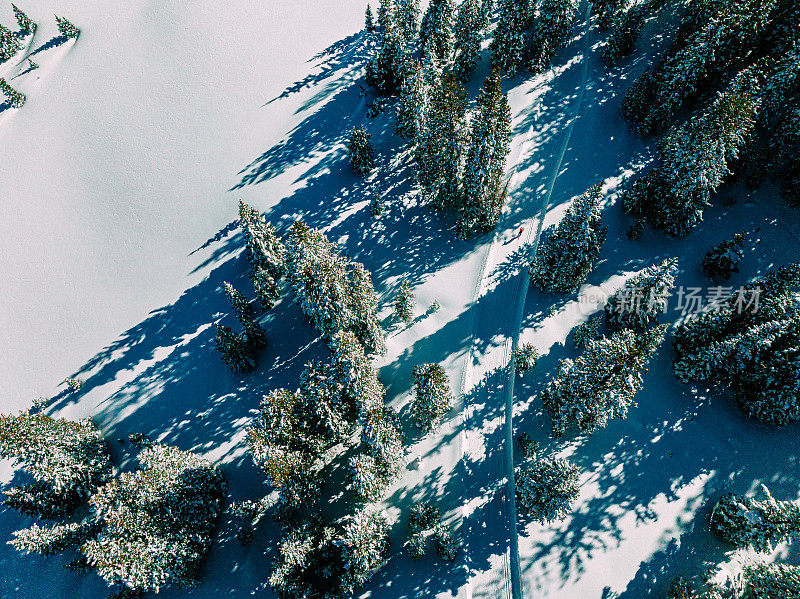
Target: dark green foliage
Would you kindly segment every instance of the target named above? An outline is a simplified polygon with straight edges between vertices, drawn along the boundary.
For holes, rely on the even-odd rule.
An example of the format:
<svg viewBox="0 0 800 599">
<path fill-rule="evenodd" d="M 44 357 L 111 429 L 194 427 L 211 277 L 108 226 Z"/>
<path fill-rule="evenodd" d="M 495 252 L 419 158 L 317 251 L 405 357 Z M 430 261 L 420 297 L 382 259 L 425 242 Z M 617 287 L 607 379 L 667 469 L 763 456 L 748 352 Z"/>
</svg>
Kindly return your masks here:
<svg viewBox="0 0 800 599">
<path fill-rule="evenodd" d="M 513 75 L 522 64 L 526 46 L 528 32 L 533 16 L 533 6 L 531 0 L 499 0 L 499 18 L 491 46 L 492 60 L 492 66 L 509 75 Z"/>
<path fill-rule="evenodd" d="M 26 100 L 26 96 L 22 93 L 12 88 L 4 78 L 0 78 L 0 93 L 4 94 L 8 103 L 9 103 L 12 108 L 21 108 L 24 104 Z"/>
<path fill-rule="evenodd" d="M 250 372 L 255 369 L 256 363 L 255 347 L 248 343 L 244 334 L 237 334 L 229 327 L 215 323 L 215 347 L 220 354 L 223 361 L 226 364 L 236 373 L 245 373 Z"/>
<path fill-rule="evenodd" d="M 412 417 L 416 425 L 419 429 L 427 432 L 437 427 L 442 416 L 449 411 L 453 399 L 448 377 L 443 367 L 439 364 L 430 363 L 414 366 L 414 382 L 415 397 L 411 405 Z"/>
<path fill-rule="evenodd" d="M 251 280 L 257 295 L 262 304 L 266 309 L 270 309 L 280 296 L 279 283 L 286 271 L 285 260 L 285 248 L 278 236 L 274 227 L 256 210 L 240 201 L 239 205 L 240 227 L 247 244 L 248 254 L 248 259 L 251 269 Z"/>
<path fill-rule="evenodd" d="M 557 51 L 564 47 L 572 34 L 576 8 L 575 0 L 538 0 L 536 15 L 530 33 L 529 47 L 527 54 L 529 67 L 533 73 L 540 73 L 545 71 L 550 65 Z"/>
<path fill-rule="evenodd" d="M 704 257 L 702 261 L 702 268 L 705 274 L 710 278 L 718 281 L 723 280 L 728 280 L 734 273 L 739 272 L 738 264 L 744 256 L 744 249 L 749 245 L 746 232 L 735 234 L 730 238 L 713 247 Z M 760 240 L 756 240 L 755 244 L 760 243 Z"/>
<path fill-rule="evenodd" d="M 374 17 L 371 8 L 368 3 L 365 13 L 365 30 L 368 32 L 372 32 L 375 30 Z"/>
<path fill-rule="evenodd" d="M 568 461 L 560 458 L 550 458 L 548 459 L 536 459 L 519 468 L 516 474 L 515 491 L 519 509 L 529 518 L 543 523 L 564 518 L 571 512 L 571 506 L 579 492 L 578 480 L 580 475 L 578 468 Z"/>
<path fill-rule="evenodd" d="M 16 5 L 12 4 L 13 11 L 22 35 L 28 35 L 34 33 L 37 26 L 23 11 L 19 9 Z"/>
<path fill-rule="evenodd" d="M 539 357 L 539 355 L 535 347 L 531 344 L 527 343 L 516 348 L 513 355 L 514 367 L 519 376 L 524 376 L 526 372 L 534 368 Z"/>
<path fill-rule="evenodd" d="M 609 67 L 613 66 L 620 58 L 630 55 L 635 49 L 641 31 L 652 10 L 648 3 L 641 3 L 628 9 L 616 24 L 606 44 L 601 53 L 601 60 Z"/>
<path fill-rule="evenodd" d="M 672 294 L 677 273 L 677 258 L 671 258 L 646 268 L 626 282 L 625 286 L 608 299 L 605 308 L 606 322 L 610 329 L 617 329 L 621 327 L 629 327 L 637 330 L 641 330 L 656 323 L 659 315 L 665 312 L 667 308 L 668 299 Z"/>
<path fill-rule="evenodd" d="M 368 175 L 372 170 L 374 166 L 374 150 L 370 142 L 371 134 L 367 132 L 364 126 L 351 130 L 351 135 L 348 144 L 348 152 L 351 168 L 356 175 L 363 176 Z"/>
<path fill-rule="evenodd" d="M 56 16 L 57 25 L 60 32 L 63 37 L 70 39 L 77 39 L 80 34 L 80 30 L 73 24 L 65 18 L 60 17 Z"/>
<path fill-rule="evenodd" d="M 396 317 L 400 320 L 406 323 L 410 323 L 413 319 L 414 299 L 413 293 L 407 281 L 403 279 L 394 304 Z"/>
<path fill-rule="evenodd" d="M 0 62 L 8 60 L 18 53 L 22 47 L 22 43 L 15 33 L 0 23 Z"/>
<path fill-rule="evenodd" d="M 422 45 L 431 44 L 436 56 L 440 60 L 449 60 L 453 50 L 453 27 L 454 11 L 453 0 L 430 0 L 428 7 L 423 17 L 420 30 L 420 38 Z"/>
</svg>

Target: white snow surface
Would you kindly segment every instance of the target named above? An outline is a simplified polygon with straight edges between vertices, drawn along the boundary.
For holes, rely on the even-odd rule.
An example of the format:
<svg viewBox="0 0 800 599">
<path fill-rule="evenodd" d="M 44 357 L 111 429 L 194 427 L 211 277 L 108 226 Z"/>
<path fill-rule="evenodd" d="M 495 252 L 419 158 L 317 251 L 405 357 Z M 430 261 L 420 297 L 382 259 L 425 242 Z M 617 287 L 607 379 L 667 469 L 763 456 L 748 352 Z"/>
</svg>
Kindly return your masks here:
<svg viewBox="0 0 800 599">
<path fill-rule="evenodd" d="M 239 378 L 226 370 L 213 349 L 213 322 L 229 312 L 221 286 L 225 279 L 252 295 L 235 218 L 239 198 L 259 208 L 282 231 L 297 217 L 321 228 L 373 273 L 389 332 L 389 351 L 377 362 L 390 399 L 406 421 L 414 364 L 439 361 L 447 369 L 458 403 L 438 432 L 421 438 L 409 424 L 409 468 L 383 503 L 393 520 L 391 560 L 358 595 L 388 599 L 439 597 L 629 599 L 661 596 L 675 574 L 691 575 L 726 559 L 726 549 L 709 534 L 706 523 L 711 503 L 725 491 L 749 492 L 765 481 L 777 499 L 799 496 L 798 426 L 774 431 L 742 418 L 728 396 L 679 384 L 672 375 L 669 343 L 660 350 L 630 416 L 591 436 L 552 439 L 537 396 L 562 357 L 575 356 L 570 334 L 629 274 L 671 255 L 680 258 L 679 285 L 706 286 L 698 267 L 702 253 L 734 231 L 761 226 L 763 243 L 744 263 L 732 286 L 774 265 L 800 259 L 798 213 L 783 204 L 774 188 L 723 190 L 739 202 L 710 209 L 700 229 L 681 241 L 649 231 L 637 242 L 629 241 L 615 192 L 620 182 L 649 161 L 653 146 L 632 136 L 618 114 L 620 99 L 634 77 L 666 46 L 675 16 L 668 12 L 647 26 L 637 54 L 609 73 L 598 60 L 603 35 L 588 24 L 589 2 L 581 1 L 573 39 L 545 75 L 522 74 L 506 82 L 514 116 L 509 203 L 496 233 L 465 241 L 454 238 L 450 223 L 419 204 L 412 190 L 408 156 L 393 130 L 391 111 L 369 120 L 359 86 L 370 41 L 361 29 L 365 4 L 348 0 L 160 3 L 137 0 L 108 4 L 97 0 L 21 3 L 40 28 L 26 50 L 41 68 L 28 72 L 18 57 L 0 66 L 0 74 L 28 96 L 22 109 L 0 111 L 0 285 L 0 405 L 5 413 L 26 409 L 37 396 L 54 397 L 49 413 L 75 418 L 91 416 L 109 438 L 117 465 L 127 467 L 126 449 L 115 440 L 136 431 L 207 455 L 222 466 L 235 499 L 258 497 L 268 491 L 245 449 L 244 432 L 264 392 L 282 386 L 295 387 L 302 364 L 322 351 L 316 335 L 287 298 L 262 318 L 270 341 L 254 374 Z M 605 178 L 609 238 L 582 294 L 555 296 L 529 288 L 525 265 L 543 228 L 557 221 L 571 198 Z M 571 457 L 582 469 L 582 491 L 573 515 L 548 527 L 514 518 L 512 468 L 521 461 L 511 440 L 524 431 L 540 442 L 542 451 Z M 272 597 L 266 582 L 279 531 L 269 520 L 259 528 L 255 544 L 243 550 L 226 520 L 209 558 L 202 584 L 190 592 L 170 588 L 161 597 Z M 0 598 L 103 598 L 107 588 L 97 576 L 64 571 L 65 558 L 22 557 L 0 544 Z M 463 538 L 463 550 L 451 566 L 432 555 L 413 562 L 402 550 L 409 505 L 422 499 L 436 502 Z M 380 169 L 364 182 L 350 174 L 342 144 L 350 127 L 364 123 L 374 135 Z M 393 323 L 391 302 L 403 276 L 415 287 L 417 316 L 410 327 Z M 525 378 L 515 377 L 508 364 L 513 348 L 524 341 L 536 345 L 543 359 Z M 79 40 L 57 45 L 54 11 L 82 29 Z M 0 541 L 30 521 L 6 510 L 0 514 Z M 371 191 L 384 193 L 388 211 L 377 219 L 369 214 Z M 86 381 L 81 393 L 67 393 L 62 381 L 70 375 Z M 486 56 L 469 86 L 472 97 L 488 71 Z M 0 23 L 14 24 L 10 5 L 0 10 Z M 797 562 L 797 551 L 784 547 L 780 557 Z M 425 312 L 438 299 L 441 310 Z M 14 475 L 6 463 L 4 481 Z"/>
</svg>

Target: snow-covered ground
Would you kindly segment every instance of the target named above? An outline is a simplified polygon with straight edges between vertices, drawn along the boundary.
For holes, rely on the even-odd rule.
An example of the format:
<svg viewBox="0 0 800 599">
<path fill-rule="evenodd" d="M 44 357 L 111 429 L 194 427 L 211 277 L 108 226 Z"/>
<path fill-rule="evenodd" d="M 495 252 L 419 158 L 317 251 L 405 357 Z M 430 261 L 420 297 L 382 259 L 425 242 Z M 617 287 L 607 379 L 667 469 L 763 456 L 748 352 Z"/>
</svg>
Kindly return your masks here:
<svg viewBox="0 0 800 599">
<path fill-rule="evenodd" d="M 395 520 L 391 561 L 362 591 L 379 598 L 458 597 L 637 598 L 660 592 L 676 573 L 696 573 L 703 564 L 722 561 L 725 552 L 705 528 L 708 502 L 725 490 L 746 491 L 765 481 L 779 499 L 799 496 L 800 474 L 796 426 L 775 432 L 742 418 L 730 400 L 682 385 L 673 378 L 668 343 L 658 354 L 631 416 L 587 438 L 551 440 L 537 394 L 562 357 L 575 354 L 569 331 L 594 309 L 589 302 L 529 290 L 523 265 L 543 226 L 556 222 L 569 199 L 605 177 L 609 237 L 589 284 L 608 294 L 625 275 L 668 256 L 680 257 L 679 285 L 706 286 L 697 267 L 704 251 L 733 232 L 761 225 L 763 242 L 731 283 L 736 285 L 767 267 L 800 258 L 800 221 L 771 188 L 725 191 L 739 200 L 733 207 L 713 207 L 700 229 L 683 241 L 650 232 L 631 242 L 613 192 L 624 177 L 649 159 L 648 146 L 630 134 L 617 113 L 621 95 L 670 33 L 670 13 L 648 26 L 636 57 L 609 73 L 597 59 L 602 36 L 588 25 L 588 0 L 581 1 L 574 39 L 542 77 L 517 76 L 507 82 L 514 119 L 509 206 L 496 233 L 467 241 L 455 239 L 447 223 L 418 204 L 410 191 L 411 170 L 389 113 L 370 120 L 358 85 L 370 41 L 361 31 L 364 4 L 352 0 L 304 2 L 163 4 L 135 0 L 114 4 L 65 0 L 57 5 L 19 5 L 41 25 L 28 51 L 41 68 L 26 73 L 16 59 L 0 66 L 0 74 L 29 96 L 23 109 L 0 111 L 0 288 L 0 405 L 5 413 L 24 409 L 38 396 L 55 396 L 52 412 L 70 417 L 92 416 L 111 441 L 137 431 L 212 457 L 222 465 L 234 498 L 255 498 L 267 491 L 243 444 L 243 432 L 266 390 L 296 384 L 301 366 L 321 348 L 297 308 L 284 299 L 264 320 L 270 343 L 254 375 L 230 375 L 216 355 L 210 323 L 228 308 L 220 286 L 225 279 L 249 291 L 241 238 L 234 222 L 240 198 L 262 210 L 281 229 L 300 217 L 325 232 L 373 273 L 389 332 L 389 351 L 378 363 L 389 397 L 405 418 L 414 364 L 439 361 L 447 370 L 459 402 L 437 434 L 421 437 L 410 429 L 409 468 L 384 503 Z M 509 475 L 514 462 L 510 440 L 523 431 L 542 442 L 543 450 L 570 454 L 583 471 L 581 496 L 573 516 L 547 527 L 516 520 Z M 192 597 L 272 596 L 265 582 L 278 537 L 268 522 L 247 551 L 240 547 L 228 522 L 211 554 L 205 580 Z M 62 558 L 23 557 L 0 545 L 0 597 L 102 597 L 106 588 L 96 576 L 65 572 Z M 422 499 L 435 501 L 461 531 L 465 550 L 451 566 L 431 556 L 414 563 L 401 550 L 407 521 L 401 510 Z M 365 183 L 351 176 L 341 143 L 350 127 L 364 122 L 375 136 L 380 168 Z M 390 303 L 403 276 L 415 287 L 417 316 L 410 327 L 393 325 Z M 506 365 L 516 341 L 533 342 L 543 356 L 535 371 L 516 381 Z M 57 45 L 53 10 L 82 29 L 80 40 Z M 0 515 L 0 542 L 27 522 L 7 510 Z M 386 194 L 387 212 L 375 219 L 367 207 L 373 189 Z M 63 392 L 66 375 L 86 380 L 78 395 Z M 485 59 L 469 88 L 473 94 L 488 71 Z M 0 22 L 13 23 L 10 6 L 0 11 Z M 433 314 L 425 311 L 436 299 L 443 307 Z M 162 596 L 185 597 L 186 591 L 168 590 Z M 114 443 L 115 458 L 125 460 L 122 446 Z"/>
</svg>

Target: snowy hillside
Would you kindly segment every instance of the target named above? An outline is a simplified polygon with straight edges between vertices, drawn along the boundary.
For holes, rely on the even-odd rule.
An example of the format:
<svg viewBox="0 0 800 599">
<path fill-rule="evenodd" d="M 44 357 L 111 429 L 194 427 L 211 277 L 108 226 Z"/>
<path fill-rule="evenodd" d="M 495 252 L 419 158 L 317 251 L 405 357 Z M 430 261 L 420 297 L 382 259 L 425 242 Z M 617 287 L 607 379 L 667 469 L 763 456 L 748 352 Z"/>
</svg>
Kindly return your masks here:
<svg viewBox="0 0 800 599">
<path fill-rule="evenodd" d="M 714 285 L 699 267 L 707 251 L 736 232 L 758 230 L 760 242 L 725 285 L 734 288 L 800 258 L 800 218 L 771 180 L 751 189 L 740 182 L 722 185 L 699 225 L 683 238 L 647 227 L 638 240 L 625 235 L 634 220 L 620 208 L 632 180 L 656 162 L 659 137 L 638 137 L 620 111 L 630 85 L 667 51 L 685 17 L 683 3 L 668 3 L 645 22 L 634 53 L 609 69 L 600 58 L 608 38 L 588 0 L 575 0 L 565 41 L 539 75 L 523 67 L 501 81 L 510 107 L 510 141 L 502 179 L 509 191 L 496 227 L 461 238 L 450 213 L 431 209 L 417 184 L 414 145 L 395 132 L 396 99 L 382 100 L 364 78 L 369 60 L 382 47 L 380 32 L 365 32 L 363 2 L 157 3 L 134 0 L 116 4 L 68 1 L 19 5 L 39 26 L 15 56 L 0 64 L 0 75 L 27 97 L 21 109 L 0 104 L 0 285 L 0 413 L 14 414 L 47 397 L 46 415 L 74 420 L 89 417 L 108 444 L 114 472 L 132 472 L 140 449 L 126 439 L 134 433 L 197 455 L 203 469 L 219 467 L 229 486 L 221 505 L 279 495 L 254 461 L 252 427 L 262 421 L 263 397 L 278 389 L 298 389 L 305 364 L 343 353 L 341 337 L 326 338 L 304 313 L 300 276 L 288 271 L 275 307 L 253 311 L 268 340 L 251 373 L 235 373 L 215 349 L 215 322 L 240 330 L 222 284 L 227 281 L 253 299 L 252 254 L 239 221 L 239 200 L 261 212 L 292 253 L 299 244 L 295 220 L 322 231 L 346 259 L 364 264 L 377 294 L 377 321 L 386 332 L 386 353 L 371 356 L 389 404 L 398 413 L 407 450 L 402 470 L 370 505 L 385 512 L 389 525 L 386 561 L 352 596 L 407 599 L 428 597 L 586 599 L 664 597 L 675 576 L 694 577 L 741 554 L 709 532 L 712 507 L 726 492 L 754 495 L 763 482 L 778 500 L 800 499 L 798 423 L 777 427 L 745 417 L 728 389 L 680 383 L 673 372 L 673 326 L 647 366 L 634 408 L 591 434 L 573 430 L 555 437 L 541 396 L 564 358 L 578 359 L 574 334 L 630 276 L 657 262 L 677 257 L 676 287 L 708 289 Z M 222 515 L 195 589 L 165 586 L 159 597 L 278 597 L 269 580 L 284 532 L 272 513 L 256 522 L 249 546 L 237 540 L 239 522 L 229 509 Z M 575 198 L 601 181 L 606 240 L 583 286 L 571 293 L 549 293 L 532 284 L 528 265 Z M 0 598 L 105 597 L 110 588 L 96 573 L 65 570 L 75 551 L 56 556 L 22 555 L 4 542 L 35 520 L 4 507 L 0 515 Z M 543 524 L 526 516 L 515 495 L 515 473 L 529 463 L 516 439 L 525 433 L 538 442 L 538 456 L 565 456 L 579 468 L 579 493 L 566 516 Z M 352 496 L 346 459 L 369 445 L 363 398 L 357 393 L 350 440 L 325 448 L 337 455 L 325 475 L 323 519 L 347 514 Z M 459 545 L 453 561 L 445 561 L 433 550 L 414 560 L 405 546 L 411 507 L 433 503 Z M 415 366 L 441 364 L 454 398 L 440 425 L 427 433 L 414 426 Z M 492 72 L 490 42 L 510 1 L 496 0 L 476 70 L 465 83 L 472 127 L 482 84 Z M 352 128 L 364 126 L 372 138 L 376 166 L 363 178 L 352 172 L 346 147 Z M 513 370 L 514 350 L 530 342 L 540 359 L 524 377 Z M 395 298 L 405 280 L 416 301 L 407 323 L 395 316 Z M 798 547 L 781 541 L 765 560 L 800 565 Z M 7 459 L 2 464 L 4 490 L 31 480 Z M 81 28 L 77 40 L 60 36 L 53 11 Z M 659 321 L 677 325 L 684 314 L 672 304 Z M 16 31 L 11 5 L 0 9 L 0 23 Z M 376 215 L 372 201 L 376 193 L 386 206 Z M 685 106 L 674 121 L 695 118 Z M 82 381 L 77 391 L 64 384 L 67 377 Z"/>
</svg>

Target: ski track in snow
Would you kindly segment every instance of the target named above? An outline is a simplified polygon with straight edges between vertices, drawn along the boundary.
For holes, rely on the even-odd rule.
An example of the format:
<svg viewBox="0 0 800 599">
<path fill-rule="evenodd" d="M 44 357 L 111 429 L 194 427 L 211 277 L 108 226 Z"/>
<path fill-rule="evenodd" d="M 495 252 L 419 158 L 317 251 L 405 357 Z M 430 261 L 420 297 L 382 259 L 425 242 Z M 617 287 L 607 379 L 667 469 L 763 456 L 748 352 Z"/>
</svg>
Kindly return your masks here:
<svg viewBox="0 0 800 599">
<path fill-rule="evenodd" d="M 484 323 L 475 312 L 487 312 L 490 317 L 499 313 L 494 310 L 486 310 L 478 307 L 478 300 L 487 293 L 491 284 L 491 276 L 498 266 L 518 252 L 527 248 L 527 256 L 534 255 L 539 242 L 546 212 L 568 148 L 574 126 L 581 113 L 588 75 L 590 4 L 582 1 L 581 21 L 575 26 L 583 42 L 580 81 L 565 128 L 558 156 L 550 166 L 549 180 L 541 205 L 535 214 L 523 222 L 525 235 L 509 239 L 508 228 L 498 225 L 482 264 L 482 271 L 475 288 L 471 312 L 472 345 L 466 356 L 466 364 L 460 388 L 462 397 L 473 387 L 476 363 L 480 362 L 484 373 L 496 370 L 506 371 L 502 394 L 503 402 L 503 456 L 499 471 L 491 473 L 504 482 L 500 499 L 509 546 L 503 554 L 501 563 L 493 568 L 489 576 L 484 575 L 473 582 L 474 576 L 468 576 L 466 599 L 472 599 L 476 584 L 486 587 L 486 591 L 478 595 L 507 599 L 523 599 L 520 570 L 514 474 L 513 445 L 513 406 L 515 370 L 512 357 L 518 343 L 530 278 L 529 270 L 525 266 L 517 276 L 509 294 L 498 300 L 507 306 L 514 305 L 513 321 L 497 328 L 506 332 L 504 341 L 480 361 L 478 342 L 478 325 Z M 467 426 L 472 412 L 471 405 L 463 405 L 459 436 L 463 460 L 475 452 L 481 431 L 470 431 Z M 520 182 L 520 165 L 533 134 L 532 125 L 518 148 L 509 189 L 516 189 Z M 464 505 L 461 510 L 463 521 L 469 517 L 470 506 Z M 504 221 L 508 218 L 511 206 L 507 205 L 503 212 Z M 551 69 L 546 76 L 553 75 Z M 528 263 L 520 258 L 522 264 Z"/>
</svg>

